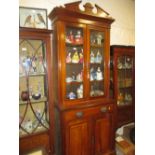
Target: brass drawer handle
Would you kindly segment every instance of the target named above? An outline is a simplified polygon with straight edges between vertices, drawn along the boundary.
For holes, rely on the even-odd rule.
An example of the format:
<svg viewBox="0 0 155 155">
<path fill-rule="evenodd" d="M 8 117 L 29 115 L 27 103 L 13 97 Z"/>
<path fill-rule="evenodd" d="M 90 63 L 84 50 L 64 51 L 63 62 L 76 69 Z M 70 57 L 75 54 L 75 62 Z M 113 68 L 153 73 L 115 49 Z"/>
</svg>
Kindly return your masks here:
<svg viewBox="0 0 155 155">
<path fill-rule="evenodd" d="M 83 117 L 83 112 L 77 112 L 76 114 L 77 118 L 79 118 Z"/>
<path fill-rule="evenodd" d="M 101 107 L 100 111 L 103 113 L 107 112 L 108 108 L 107 110 L 107 107 Z"/>
</svg>

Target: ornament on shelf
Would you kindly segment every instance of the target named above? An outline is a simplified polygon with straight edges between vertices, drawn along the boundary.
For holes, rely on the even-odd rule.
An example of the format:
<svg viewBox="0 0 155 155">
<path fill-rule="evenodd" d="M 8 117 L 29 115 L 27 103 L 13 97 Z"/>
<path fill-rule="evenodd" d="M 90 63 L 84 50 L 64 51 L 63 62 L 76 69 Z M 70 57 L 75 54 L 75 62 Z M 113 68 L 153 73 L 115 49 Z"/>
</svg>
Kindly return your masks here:
<svg viewBox="0 0 155 155">
<path fill-rule="evenodd" d="M 29 95 L 28 91 L 22 91 L 21 93 L 21 97 L 22 101 L 27 101 L 29 99 Z"/>
<path fill-rule="evenodd" d="M 83 71 L 81 71 L 78 75 L 77 73 L 76 80 L 79 82 L 83 81 Z"/>
<path fill-rule="evenodd" d="M 76 94 L 74 92 L 70 92 L 68 95 L 68 98 L 71 99 L 75 99 L 76 98 Z"/>
<path fill-rule="evenodd" d="M 32 64 L 33 72 L 36 73 L 37 71 L 37 67 L 36 63 L 37 59 L 34 55 L 31 60 Z"/>
<path fill-rule="evenodd" d="M 128 102 L 132 101 L 132 97 L 131 94 L 125 93 L 125 97 L 124 97 L 126 101 L 130 101 Z"/>
<path fill-rule="evenodd" d="M 96 79 L 96 74 L 94 69 L 93 66 L 90 70 L 90 81 L 92 81 Z"/>
<path fill-rule="evenodd" d="M 68 35 L 66 37 L 66 42 L 69 43 L 74 43 L 74 36 L 72 30 L 70 30 Z"/>
<path fill-rule="evenodd" d="M 40 109 L 38 107 L 36 110 L 35 108 L 35 113 L 38 120 L 41 121 L 42 114 Z"/>
<path fill-rule="evenodd" d="M 71 63 L 72 59 L 71 61 L 71 53 L 69 52 L 66 58 L 66 63 Z"/>
<path fill-rule="evenodd" d="M 39 63 L 38 64 L 38 72 L 43 73 L 44 73 L 44 69 L 43 58 L 41 54 L 38 58 Z"/>
<path fill-rule="evenodd" d="M 76 81 L 76 76 L 75 72 L 72 72 L 72 80 L 75 81 Z"/>
<path fill-rule="evenodd" d="M 45 120 L 42 115 L 42 112 L 40 108 L 36 108 L 35 110 L 35 114 L 37 118 L 36 117 L 36 122 L 35 120 L 33 125 L 35 129 L 37 127 L 35 126 L 41 127 L 43 123 L 45 126 Z M 39 126 L 38 124 L 39 122 Z M 42 123 L 42 124 L 41 125 L 41 123 Z"/>
<path fill-rule="evenodd" d="M 31 61 L 30 57 L 23 57 L 22 59 L 22 63 L 24 67 L 26 72 L 28 73 L 30 70 L 31 65 Z"/>
<path fill-rule="evenodd" d="M 95 60 L 96 63 L 101 63 L 102 61 L 102 57 L 99 51 L 100 50 L 98 50 Z"/>
<path fill-rule="evenodd" d="M 100 33 L 98 36 L 97 34 L 97 44 L 100 45 L 102 44 L 102 41 L 103 37 Z"/>
<path fill-rule="evenodd" d="M 82 31 L 78 30 L 76 35 L 75 36 L 75 42 L 78 43 L 82 43 L 83 41 L 82 34 L 81 36 L 81 32 Z"/>
<path fill-rule="evenodd" d="M 77 98 L 83 98 L 83 85 L 81 84 L 77 89 Z"/>
<path fill-rule="evenodd" d="M 33 120 L 27 119 L 27 121 L 23 122 L 23 126 L 24 128 L 27 132 L 31 132 L 33 128 L 32 121 Z"/>
<path fill-rule="evenodd" d="M 83 53 L 79 53 L 79 63 L 83 63 L 83 59 L 84 61 L 83 57 Z"/>
<path fill-rule="evenodd" d="M 29 98 L 32 99 L 33 91 L 33 87 L 31 86 L 29 86 Z"/>
<path fill-rule="evenodd" d="M 66 80 L 67 83 L 69 83 L 73 81 L 72 77 L 67 77 Z"/>
<path fill-rule="evenodd" d="M 119 105 L 123 104 L 124 98 L 123 93 L 119 93 L 119 94 L 117 98 L 117 104 Z"/>
<path fill-rule="evenodd" d="M 42 91 L 41 82 L 39 80 L 38 85 L 38 91 L 37 92 L 32 94 L 32 98 L 36 100 L 41 99 L 39 98 L 44 97 L 42 95 Z"/>
<path fill-rule="evenodd" d="M 97 68 L 96 76 L 96 80 L 103 80 L 103 77 L 100 67 Z"/>
<path fill-rule="evenodd" d="M 123 66 L 122 62 L 118 59 L 117 67 L 118 69 L 122 69 L 123 67 Z"/>
<path fill-rule="evenodd" d="M 38 83 L 38 94 L 41 94 L 41 97 L 43 97 L 42 92 L 42 88 L 40 80 Z"/>
<path fill-rule="evenodd" d="M 132 59 L 128 57 L 126 58 L 125 67 L 128 69 L 132 68 Z"/>
<path fill-rule="evenodd" d="M 72 63 L 79 63 L 79 56 L 77 51 L 76 51 L 73 56 L 72 59 Z"/>
<path fill-rule="evenodd" d="M 95 61 L 95 57 L 93 51 L 91 51 L 90 58 L 90 63 L 94 63 Z"/>
</svg>

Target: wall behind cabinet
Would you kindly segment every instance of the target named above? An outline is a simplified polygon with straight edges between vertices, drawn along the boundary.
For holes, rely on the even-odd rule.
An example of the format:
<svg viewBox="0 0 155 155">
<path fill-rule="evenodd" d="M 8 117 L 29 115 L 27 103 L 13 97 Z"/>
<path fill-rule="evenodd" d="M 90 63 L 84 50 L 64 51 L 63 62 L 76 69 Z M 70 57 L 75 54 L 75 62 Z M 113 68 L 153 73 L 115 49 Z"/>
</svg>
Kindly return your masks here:
<svg viewBox="0 0 155 155">
<path fill-rule="evenodd" d="M 116 21 L 112 24 L 111 29 L 111 37 L 110 44 L 121 45 L 135 45 L 135 1 L 133 0 L 82 0 L 82 3 L 89 2 L 91 2 L 93 5 L 94 3 L 96 4 L 107 11 Z M 62 5 L 66 3 L 72 3 L 70 2 L 80 1 L 78 0 L 32 0 L 20 0 L 19 3 L 20 6 L 31 7 L 42 8 L 46 8 L 48 11 L 48 15 L 54 7 Z M 48 28 L 51 29 L 51 24 L 49 20 L 48 23 Z"/>
</svg>

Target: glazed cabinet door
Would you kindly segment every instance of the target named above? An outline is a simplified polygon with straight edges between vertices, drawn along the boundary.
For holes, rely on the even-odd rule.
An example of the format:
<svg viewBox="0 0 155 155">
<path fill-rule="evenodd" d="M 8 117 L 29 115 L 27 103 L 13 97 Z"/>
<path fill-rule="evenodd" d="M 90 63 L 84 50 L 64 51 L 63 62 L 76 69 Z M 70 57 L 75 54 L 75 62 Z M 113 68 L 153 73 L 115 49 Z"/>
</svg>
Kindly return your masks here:
<svg viewBox="0 0 155 155">
<path fill-rule="evenodd" d="M 41 40 L 35 39 L 20 39 L 19 54 L 20 58 L 19 59 L 19 108 L 20 121 L 19 124 L 20 129 L 19 131 L 20 137 L 27 136 L 37 133 L 50 130 L 49 129 L 49 124 L 48 103 L 48 95 L 47 80 L 46 59 L 46 42 L 40 39 Z"/>
<path fill-rule="evenodd" d="M 91 98 L 98 97 L 102 97 L 107 96 L 106 85 L 108 84 L 107 80 L 108 80 L 108 72 L 107 66 L 108 54 L 106 45 L 107 35 L 106 30 L 105 30 L 102 28 L 98 27 L 88 26 L 87 32 L 88 36 L 87 44 L 88 52 L 88 68 L 89 86 L 89 97 Z"/>
<path fill-rule="evenodd" d="M 90 142 L 89 137 L 90 139 L 89 130 L 89 124 L 87 119 L 82 119 L 78 120 L 72 121 L 67 124 L 66 137 L 66 145 L 65 150 L 66 148 L 66 154 L 64 155 L 90 155 L 90 151 L 89 146 L 90 146 Z"/>
<path fill-rule="evenodd" d="M 116 89 L 117 95 L 117 104 L 118 106 L 125 105 L 129 105 L 133 104 L 134 96 L 134 64 L 134 59 L 133 55 L 125 54 L 121 54 L 123 55 L 118 55 L 117 60 L 117 77 L 117 91 Z"/>
<path fill-rule="evenodd" d="M 114 138 L 112 123 L 112 115 L 108 113 L 105 113 L 104 115 L 96 117 L 95 119 L 94 126 L 95 127 L 94 130 L 94 144 L 95 142 L 94 147 L 95 147 L 94 150 L 94 155 L 101 155 L 108 154 L 110 155 L 112 152 L 111 151 L 113 148 L 111 139 Z"/>
<path fill-rule="evenodd" d="M 64 69 L 65 70 L 64 77 L 65 84 L 64 89 L 65 94 L 64 95 L 64 99 L 69 101 L 70 100 L 74 101 L 78 99 L 83 99 L 85 96 L 84 92 L 85 88 L 84 80 L 85 81 L 86 81 L 84 76 L 85 74 L 86 69 L 85 66 L 86 56 L 84 52 L 85 48 L 85 35 L 86 37 L 85 29 L 85 25 L 81 25 L 75 24 L 68 25 L 66 24 L 64 29 L 65 33 L 65 48 L 64 46 L 65 52 L 63 53 L 64 55 L 64 63 L 62 64 L 65 64 Z"/>
</svg>

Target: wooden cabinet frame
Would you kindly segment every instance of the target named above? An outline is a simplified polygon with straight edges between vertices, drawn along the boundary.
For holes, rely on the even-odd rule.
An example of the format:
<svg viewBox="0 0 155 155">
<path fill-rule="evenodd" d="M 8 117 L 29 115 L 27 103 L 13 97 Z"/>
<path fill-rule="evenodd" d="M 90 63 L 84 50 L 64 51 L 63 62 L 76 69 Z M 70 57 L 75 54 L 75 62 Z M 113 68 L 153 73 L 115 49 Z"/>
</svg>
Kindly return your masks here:
<svg viewBox="0 0 155 155">
<path fill-rule="evenodd" d="M 85 11 L 81 11 L 79 8 L 80 1 L 68 4 L 66 4 L 64 8 L 60 7 L 55 7 L 49 15 L 49 17 L 52 23 L 53 33 L 53 72 L 54 85 L 53 90 L 54 95 L 53 96 L 55 108 L 55 148 L 57 155 L 86 155 L 103 154 L 101 155 L 110 154 L 115 154 L 114 138 L 115 128 L 115 114 L 116 108 L 115 100 L 111 98 L 109 93 L 110 73 L 110 31 L 111 23 L 115 20 L 110 17 L 108 13 L 95 4 L 98 13 L 94 14 L 92 11 L 93 7 L 89 2 L 84 5 Z M 67 71 L 69 64 L 67 64 L 66 59 L 69 54 L 67 50 L 71 46 L 76 46 L 77 50 L 80 45 L 78 54 L 83 53 L 83 81 L 81 82 L 83 85 L 83 96 L 79 99 L 76 94 L 72 97 L 68 97 L 68 92 L 76 91 L 79 83 L 71 78 L 71 74 Z M 91 64 L 90 60 L 91 48 L 95 49 L 95 58 L 97 54 L 102 57 L 101 62 Z M 90 71 L 91 65 L 95 68 L 95 72 L 99 74 L 98 78 L 95 77 L 91 82 L 90 77 Z M 76 34 L 78 30 L 82 37 L 80 42 L 73 41 L 73 34 L 76 39 Z M 71 60 L 71 66 L 80 66 L 80 63 L 72 64 Z M 71 53 L 72 58 L 76 52 Z M 65 82 L 69 79 L 72 82 Z M 71 29 L 71 33 L 66 31 Z M 93 88 L 93 92 L 91 89 L 91 84 Z M 100 41 L 96 40 L 100 37 Z M 103 18 L 103 12 L 105 15 Z"/>
</svg>

